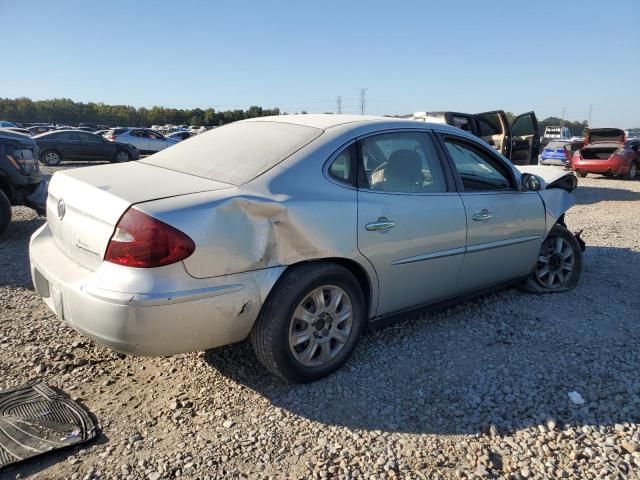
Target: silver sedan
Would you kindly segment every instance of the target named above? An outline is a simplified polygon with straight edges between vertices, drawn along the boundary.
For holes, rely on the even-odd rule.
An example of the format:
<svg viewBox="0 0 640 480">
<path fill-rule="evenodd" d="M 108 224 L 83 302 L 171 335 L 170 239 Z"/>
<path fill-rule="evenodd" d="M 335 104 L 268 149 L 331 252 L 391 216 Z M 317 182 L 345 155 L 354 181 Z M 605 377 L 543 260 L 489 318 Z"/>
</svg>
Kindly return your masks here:
<svg viewBox="0 0 640 480">
<path fill-rule="evenodd" d="M 80 332 L 118 351 L 141 355 L 167 355 L 201 350 L 241 341 L 250 335 L 258 358 L 271 371 L 289 381 L 308 382 L 332 373 L 349 358 L 365 326 L 416 308 L 437 306 L 514 283 L 532 292 L 554 292 L 572 289 L 580 278 L 582 263 L 581 241 L 564 226 L 564 212 L 573 205 L 574 175 L 552 167 L 532 167 L 524 174 L 483 141 L 456 128 L 413 121 L 360 116 L 302 115 L 251 119 L 215 129 L 135 163 L 98 166 L 55 173 L 49 187 L 46 224 L 33 234 L 30 245 L 31 272 L 36 290 L 61 319 Z"/>
</svg>

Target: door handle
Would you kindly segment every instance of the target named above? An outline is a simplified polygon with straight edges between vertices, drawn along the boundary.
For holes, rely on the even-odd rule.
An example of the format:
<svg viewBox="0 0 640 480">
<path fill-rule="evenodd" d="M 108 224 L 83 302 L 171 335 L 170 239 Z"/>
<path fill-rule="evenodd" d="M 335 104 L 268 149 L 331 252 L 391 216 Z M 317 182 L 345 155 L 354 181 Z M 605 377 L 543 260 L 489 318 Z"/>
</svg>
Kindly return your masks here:
<svg viewBox="0 0 640 480">
<path fill-rule="evenodd" d="M 368 223 L 364 226 L 367 231 L 385 231 L 389 230 L 395 226 L 395 222 L 391 221 L 385 217 L 380 217 L 377 221 Z"/>
<path fill-rule="evenodd" d="M 473 218 L 474 221 L 485 221 L 489 220 L 494 217 L 493 216 L 487 209 L 483 209 L 481 212 L 474 214 L 472 218 Z"/>
</svg>

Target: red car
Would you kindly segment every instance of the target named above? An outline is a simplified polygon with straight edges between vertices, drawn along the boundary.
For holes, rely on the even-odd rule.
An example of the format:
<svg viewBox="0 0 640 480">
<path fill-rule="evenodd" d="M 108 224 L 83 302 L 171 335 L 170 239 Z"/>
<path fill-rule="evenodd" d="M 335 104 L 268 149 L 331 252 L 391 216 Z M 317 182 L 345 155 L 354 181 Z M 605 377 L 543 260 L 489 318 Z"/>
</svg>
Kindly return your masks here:
<svg viewBox="0 0 640 480">
<path fill-rule="evenodd" d="M 637 175 L 640 158 L 639 152 L 640 144 L 640 139 L 630 139 L 625 141 L 625 131 L 615 128 L 601 128 L 597 129 L 589 129 L 585 137 L 585 146 L 573 154 L 572 161 L 572 169 L 581 177 L 586 177 L 588 173 L 597 173 L 607 176 L 618 175 L 627 179 L 634 179 Z"/>
</svg>

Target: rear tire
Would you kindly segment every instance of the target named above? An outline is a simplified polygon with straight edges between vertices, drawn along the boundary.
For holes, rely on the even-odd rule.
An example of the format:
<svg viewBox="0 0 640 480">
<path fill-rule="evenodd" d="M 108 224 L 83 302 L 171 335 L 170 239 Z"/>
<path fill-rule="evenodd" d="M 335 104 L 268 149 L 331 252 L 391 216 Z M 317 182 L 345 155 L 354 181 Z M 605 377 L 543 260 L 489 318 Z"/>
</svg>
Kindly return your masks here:
<svg viewBox="0 0 640 480">
<path fill-rule="evenodd" d="M 572 290 L 580 280 L 582 268 L 582 250 L 580 244 L 574 235 L 564 226 L 555 224 L 542 244 L 534 270 L 521 286 L 524 291 L 537 294 L 563 292 Z"/>
<path fill-rule="evenodd" d="M 588 174 L 588 172 L 577 172 L 579 177 L 582 178 L 586 178 Z"/>
<path fill-rule="evenodd" d="M 251 332 L 251 339 L 257 358 L 272 373 L 289 382 L 304 383 L 315 381 L 332 373 L 346 362 L 358 342 L 366 321 L 363 293 L 357 280 L 346 268 L 330 263 L 304 263 L 287 270 L 269 295 Z"/>
<path fill-rule="evenodd" d="M 125 150 L 118 150 L 115 155 L 114 158 L 114 162 L 117 163 L 122 163 L 129 162 L 131 159 L 131 155 Z"/>
<path fill-rule="evenodd" d="M 48 150 L 43 152 L 41 156 L 41 161 L 49 166 L 55 166 L 59 165 L 62 161 L 62 157 L 60 153 L 54 150 Z"/>
<path fill-rule="evenodd" d="M 6 231 L 11 221 L 12 213 L 10 201 L 4 192 L 0 189 L 0 237 Z"/>
</svg>

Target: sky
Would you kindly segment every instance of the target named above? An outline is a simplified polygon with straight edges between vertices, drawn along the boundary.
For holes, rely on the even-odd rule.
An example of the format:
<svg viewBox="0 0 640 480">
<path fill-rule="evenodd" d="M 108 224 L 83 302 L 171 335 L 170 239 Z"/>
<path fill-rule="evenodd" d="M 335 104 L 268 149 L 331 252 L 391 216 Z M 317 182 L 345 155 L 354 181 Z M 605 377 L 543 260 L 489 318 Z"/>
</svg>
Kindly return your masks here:
<svg viewBox="0 0 640 480">
<path fill-rule="evenodd" d="M 93 2 L 70 0 L 0 0 L 0 45 L 4 45 L 0 81 L 0 97 L 43 99 L 62 97 L 84 102 L 184 108 L 211 107 L 221 110 L 258 106 L 277 107 L 286 112 L 336 112 L 336 97 L 342 96 L 343 113 L 360 113 L 360 89 L 366 88 L 366 113 L 376 115 L 448 110 L 472 113 L 498 109 L 519 113 L 535 110 L 540 119 L 564 114 L 568 120 L 587 120 L 592 107 L 592 126 L 640 127 L 640 0 L 543 0 L 377 1 L 183 0 L 179 2 L 155 0 Z"/>
</svg>

